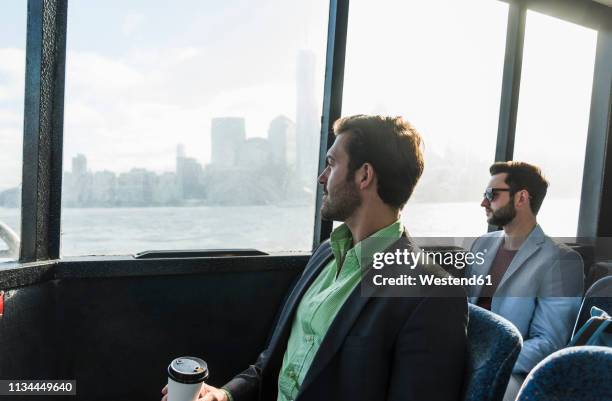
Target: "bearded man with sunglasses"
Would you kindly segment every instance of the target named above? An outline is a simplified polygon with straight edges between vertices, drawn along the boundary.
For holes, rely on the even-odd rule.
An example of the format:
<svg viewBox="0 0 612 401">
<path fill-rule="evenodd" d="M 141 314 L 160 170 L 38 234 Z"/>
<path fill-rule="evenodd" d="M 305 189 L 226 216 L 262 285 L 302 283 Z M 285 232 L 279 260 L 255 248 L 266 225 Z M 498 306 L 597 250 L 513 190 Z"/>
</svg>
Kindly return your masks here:
<svg viewBox="0 0 612 401">
<path fill-rule="evenodd" d="M 502 229 L 487 234 L 477 239 L 472 246 L 472 252 L 485 252 L 484 263 L 471 265 L 466 272 L 466 277 L 478 275 L 490 275 L 492 285 L 474 286 L 468 289 L 469 301 L 489 310 L 507 319 L 517 327 L 523 337 L 523 346 L 513 370 L 513 375 L 504 399 L 514 399 L 523 378 L 542 359 L 567 344 L 579 309 L 583 290 L 583 262 L 578 253 L 546 236 L 537 222 L 536 216 L 547 192 L 548 183 L 538 167 L 522 162 L 511 161 L 494 163 L 490 168 L 491 179 L 485 191 L 481 205 L 485 210 L 488 224 Z"/>
</svg>

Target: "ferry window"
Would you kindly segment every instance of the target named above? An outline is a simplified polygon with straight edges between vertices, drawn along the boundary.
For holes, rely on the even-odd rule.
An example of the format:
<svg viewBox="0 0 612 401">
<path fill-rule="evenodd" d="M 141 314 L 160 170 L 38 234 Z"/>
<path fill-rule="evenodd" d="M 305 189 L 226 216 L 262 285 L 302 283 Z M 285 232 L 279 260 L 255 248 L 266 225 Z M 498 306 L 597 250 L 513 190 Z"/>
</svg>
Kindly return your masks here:
<svg viewBox="0 0 612 401">
<path fill-rule="evenodd" d="M 538 216 L 539 222 L 547 233 L 554 236 L 576 236 L 577 229 L 592 89 L 597 35 L 597 31 L 528 10 L 526 20 L 524 51 L 515 142 L 514 159 L 533 163 L 541 167 L 549 182 L 548 192 Z"/>
<path fill-rule="evenodd" d="M 425 143 L 425 168 L 424 173 L 402 215 L 413 236 L 477 236 L 487 231 L 486 218 L 479 205 L 489 176 L 488 169 L 494 158 L 503 68 L 508 7 L 507 3 L 485 0 L 453 1 L 373 1 L 351 1 L 349 19 L 342 115 L 367 113 L 401 115 L 413 124 L 422 135 Z"/>
<path fill-rule="evenodd" d="M 19 250 L 20 214 L 22 168 L 25 70 L 25 58 L 27 7 L 27 2 L 23 1 L 15 2 L 1 2 L 0 7 L 0 172 L 0 239 L 0 262 L 17 259 Z"/>
<path fill-rule="evenodd" d="M 123 254 L 155 249 L 188 249 L 253 248 L 265 251 L 310 250 L 312 241 L 326 43 L 329 1 L 267 0 L 254 2 L 235 0 L 212 2 L 188 0 L 175 4 L 164 0 L 131 2 L 101 0 L 70 3 L 68 19 L 61 255 Z"/>
</svg>

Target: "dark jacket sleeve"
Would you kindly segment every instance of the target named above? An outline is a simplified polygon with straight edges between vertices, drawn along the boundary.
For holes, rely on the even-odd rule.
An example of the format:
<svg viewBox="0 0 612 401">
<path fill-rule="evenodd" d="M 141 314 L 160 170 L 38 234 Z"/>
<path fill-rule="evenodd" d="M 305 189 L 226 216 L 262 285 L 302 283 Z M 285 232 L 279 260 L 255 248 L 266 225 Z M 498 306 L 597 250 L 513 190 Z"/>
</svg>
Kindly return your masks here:
<svg viewBox="0 0 612 401">
<path fill-rule="evenodd" d="M 397 340 L 388 393 L 387 401 L 400 401 L 404 400 L 425 401 L 456 401 L 460 400 L 464 373 L 464 365 L 466 352 L 468 311 L 466 297 L 429 297 L 422 300 L 403 327 Z"/>
<path fill-rule="evenodd" d="M 260 354 L 256 362 L 241 373 L 237 375 L 225 385 L 221 387 L 229 392 L 233 401 L 257 401 L 259 398 L 261 382 L 262 382 L 262 371 L 268 357 L 268 349 Z"/>
</svg>

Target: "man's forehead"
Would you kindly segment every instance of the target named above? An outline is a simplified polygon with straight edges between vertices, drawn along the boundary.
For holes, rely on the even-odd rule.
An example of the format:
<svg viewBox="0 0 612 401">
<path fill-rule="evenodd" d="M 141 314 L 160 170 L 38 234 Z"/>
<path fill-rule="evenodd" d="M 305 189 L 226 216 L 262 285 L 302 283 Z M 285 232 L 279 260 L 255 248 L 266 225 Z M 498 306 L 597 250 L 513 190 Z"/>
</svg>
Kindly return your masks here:
<svg viewBox="0 0 612 401">
<path fill-rule="evenodd" d="M 342 157 L 346 154 L 345 147 L 346 138 L 347 136 L 342 133 L 341 133 L 336 136 L 336 137 L 334 142 L 331 148 L 328 150 L 327 155 L 337 159 L 337 158 Z"/>
</svg>

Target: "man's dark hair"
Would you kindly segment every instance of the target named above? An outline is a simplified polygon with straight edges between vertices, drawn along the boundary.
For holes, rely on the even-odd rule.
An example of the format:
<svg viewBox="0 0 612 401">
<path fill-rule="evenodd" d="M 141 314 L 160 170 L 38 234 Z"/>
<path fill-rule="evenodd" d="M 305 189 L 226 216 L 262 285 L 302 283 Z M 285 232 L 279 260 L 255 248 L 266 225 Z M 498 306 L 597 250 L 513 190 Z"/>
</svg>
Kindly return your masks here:
<svg viewBox="0 0 612 401">
<path fill-rule="evenodd" d="M 349 134 L 346 147 L 349 158 L 349 178 L 353 179 L 355 171 L 365 163 L 370 163 L 373 167 L 378 178 L 377 192 L 381 199 L 387 204 L 401 209 L 409 199 L 424 169 L 424 161 L 421 148 L 422 140 L 420 135 L 413 126 L 401 117 L 395 117 L 360 115 L 339 118 L 334 124 L 333 129 L 334 135 Z"/>
<path fill-rule="evenodd" d="M 491 175 L 503 173 L 508 173 L 505 182 L 510 186 L 510 194 L 512 195 L 521 190 L 527 190 L 530 196 L 530 207 L 534 215 L 537 215 L 547 192 L 548 184 L 539 167 L 524 162 L 514 161 L 508 161 L 504 162 L 497 162 L 490 166 L 489 170 Z"/>
</svg>

